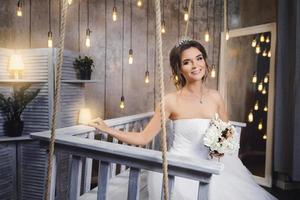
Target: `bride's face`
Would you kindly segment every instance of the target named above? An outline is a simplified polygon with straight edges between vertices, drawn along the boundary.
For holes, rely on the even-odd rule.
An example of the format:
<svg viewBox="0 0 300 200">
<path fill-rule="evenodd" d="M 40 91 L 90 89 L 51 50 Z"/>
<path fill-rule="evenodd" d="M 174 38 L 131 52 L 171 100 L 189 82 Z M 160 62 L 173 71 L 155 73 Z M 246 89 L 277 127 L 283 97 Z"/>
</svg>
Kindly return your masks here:
<svg viewBox="0 0 300 200">
<path fill-rule="evenodd" d="M 181 55 L 181 72 L 182 74 L 185 78 L 187 82 L 190 82 L 201 81 L 205 74 L 206 66 L 206 62 L 202 54 L 197 48 L 193 47 L 192 47 L 183 51 Z"/>
</svg>

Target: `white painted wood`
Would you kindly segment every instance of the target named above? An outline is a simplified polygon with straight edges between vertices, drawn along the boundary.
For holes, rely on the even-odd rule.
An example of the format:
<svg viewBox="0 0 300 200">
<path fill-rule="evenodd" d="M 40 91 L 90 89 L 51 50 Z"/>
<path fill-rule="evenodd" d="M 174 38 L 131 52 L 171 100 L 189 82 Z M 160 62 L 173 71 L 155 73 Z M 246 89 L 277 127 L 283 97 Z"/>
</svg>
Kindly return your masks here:
<svg viewBox="0 0 300 200">
<path fill-rule="evenodd" d="M 49 200 L 55 200 L 55 191 L 56 185 L 57 169 L 57 164 L 56 155 L 54 155 L 53 158 L 52 163 L 52 167 L 51 182 L 50 187 Z"/>
<path fill-rule="evenodd" d="M 209 198 L 208 199 L 209 188 L 209 184 L 207 183 L 199 182 L 198 195 L 198 200 L 208 200 Z M 220 190 L 223 188 L 219 188 Z"/>
<path fill-rule="evenodd" d="M 272 160 L 273 138 L 274 100 L 275 82 L 275 65 L 276 43 L 276 23 L 269 23 L 255 26 L 236 29 L 232 29 L 229 33 L 230 38 L 238 37 L 256 34 L 264 32 L 271 32 L 271 53 L 270 64 L 269 79 L 268 104 L 267 127 L 266 155 L 265 162 L 265 177 L 260 177 L 254 176 L 255 180 L 261 185 L 269 187 L 273 186 L 272 185 Z M 227 103 L 226 108 L 228 107 L 227 93 L 226 76 L 224 70 L 226 66 L 224 66 L 225 60 L 226 44 L 225 35 L 223 31 L 221 34 L 221 42 L 220 63 L 219 74 L 218 89 Z"/>
<path fill-rule="evenodd" d="M 92 168 L 92 159 L 90 158 L 84 158 L 85 160 L 84 172 L 83 177 L 83 193 L 85 193 L 89 191 L 90 191 L 91 185 Z M 94 132 L 89 132 L 86 137 L 88 139 L 94 139 Z"/>
<path fill-rule="evenodd" d="M 174 189 L 175 181 L 175 177 L 171 175 L 168 175 L 168 184 L 169 196 L 169 200 L 173 200 L 174 199 L 173 194 L 174 196 Z M 161 200 L 164 200 L 164 189 L 162 184 L 161 195 Z M 162 181 L 163 183 L 163 180 Z"/>
<path fill-rule="evenodd" d="M 108 175 L 109 170 L 109 166 L 110 166 L 108 162 L 104 162 L 102 161 L 100 162 L 99 163 L 98 180 L 98 185 L 97 200 L 106 200 L 107 198 L 107 192 L 109 173 Z"/>
<path fill-rule="evenodd" d="M 139 189 L 140 183 L 140 169 L 131 167 L 130 170 L 129 178 L 128 189 L 128 200 L 139 200 L 139 195 L 140 187 Z"/>
<path fill-rule="evenodd" d="M 70 184 L 70 188 L 69 199 L 75 200 L 79 199 L 80 193 L 81 178 L 82 168 L 82 161 L 80 156 L 73 155 L 72 157 L 71 168 Z"/>
</svg>

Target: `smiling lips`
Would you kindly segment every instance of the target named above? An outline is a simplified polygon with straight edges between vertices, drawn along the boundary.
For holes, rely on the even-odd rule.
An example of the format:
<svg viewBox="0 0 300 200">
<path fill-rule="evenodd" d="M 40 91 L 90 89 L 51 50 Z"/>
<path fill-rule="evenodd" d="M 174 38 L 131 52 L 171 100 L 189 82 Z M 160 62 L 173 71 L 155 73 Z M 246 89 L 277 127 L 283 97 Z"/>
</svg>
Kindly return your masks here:
<svg viewBox="0 0 300 200">
<path fill-rule="evenodd" d="M 198 74 L 203 70 L 201 68 L 191 71 L 191 74 L 196 75 Z"/>
</svg>

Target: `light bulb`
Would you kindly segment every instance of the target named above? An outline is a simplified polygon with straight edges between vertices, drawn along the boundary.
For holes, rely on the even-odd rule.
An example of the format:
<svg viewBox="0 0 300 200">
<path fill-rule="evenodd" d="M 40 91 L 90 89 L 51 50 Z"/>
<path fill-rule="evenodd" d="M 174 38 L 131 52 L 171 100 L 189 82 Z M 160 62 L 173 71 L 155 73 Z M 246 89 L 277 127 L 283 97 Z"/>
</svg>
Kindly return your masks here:
<svg viewBox="0 0 300 200">
<path fill-rule="evenodd" d="M 72 4 L 72 0 L 68 0 L 68 4 L 71 5 Z"/>
<path fill-rule="evenodd" d="M 260 36 L 260 42 L 264 42 L 265 40 L 265 38 L 263 34 Z"/>
<path fill-rule="evenodd" d="M 253 39 L 251 46 L 254 47 L 255 47 L 257 43 L 256 40 L 257 39 Z"/>
<path fill-rule="evenodd" d="M 229 35 L 229 31 L 227 29 L 226 34 L 226 38 L 225 36 L 226 40 L 229 40 L 230 36 Z"/>
<path fill-rule="evenodd" d="M 255 50 L 258 55 L 261 51 L 261 48 L 260 48 L 259 44 L 257 44 L 256 49 L 257 50 Z"/>
<path fill-rule="evenodd" d="M 258 91 L 262 91 L 263 89 L 263 85 L 261 81 L 258 86 Z"/>
<path fill-rule="evenodd" d="M 264 87 L 262 91 L 262 94 L 266 94 L 267 93 L 265 87 Z"/>
<path fill-rule="evenodd" d="M 131 48 L 129 51 L 129 55 L 128 60 L 129 64 L 133 64 L 133 51 Z"/>
<path fill-rule="evenodd" d="M 188 8 L 186 7 L 184 7 L 184 21 L 188 21 L 189 19 Z"/>
<path fill-rule="evenodd" d="M 52 37 L 52 33 L 50 30 L 48 33 L 48 47 L 51 48 L 52 48 L 53 44 Z"/>
<path fill-rule="evenodd" d="M 265 140 L 267 139 L 267 135 L 265 133 L 263 136 L 264 141 Z"/>
<path fill-rule="evenodd" d="M 266 43 L 269 43 L 270 41 L 269 35 L 266 39 Z"/>
<path fill-rule="evenodd" d="M 254 110 L 258 111 L 257 110 L 259 109 L 259 105 L 257 100 L 254 107 Z"/>
<path fill-rule="evenodd" d="M 179 79 L 177 75 L 175 75 L 175 79 L 176 83 L 180 80 Z"/>
<path fill-rule="evenodd" d="M 264 83 L 268 83 L 269 79 L 267 74 L 264 78 Z"/>
<path fill-rule="evenodd" d="M 142 1 L 140 0 L 137 1 L 137 6 L 140 7 L 142 6 Z"/>
<path fill-rule="evenodd" d="M 252 111 L 252 109 L 248 115 L 248 122 L 251 122 L 249 123 L 253 122 L 253 117 L 254 119 Z"/>
<path fill-rule="evenodd" d="M 161 28 L 161 33 L 165 33 L 166 31 L 165 25 L 165 21 L 162 21 Z"/>
<path fill-rule="evenodd" d="M 253 74 L 252 81 L 252 83 L 257 83 L 257 76 L 255 71 Z"/>
<path fill-rule="evenodd" d="M 208 29 L 205 34 L 205 42 L 209 42 L 210 38 Z"/>
<path fill-rule="evenodd" d="M 124 96 L 121 97 L 120 108 L 123 109 L 125 108 L 125 100 Z"/>
<path fill-rule="evenodd" d="M 116 21 L 117 19 L 117 8 L 115 7 L 113 7 L 112 16 L 113 21 Z"/>
<path fill-rule="evenodd" d="M 268 52 L 268 56 L 270 59 L 271 55 L 271 51 Z"/>
<path fill-rule="evenodd" d="M 89 108 L 82 108 L 81 110 L 80 108 L 79 115 L 78 123 L 81 124 L 89 124 L 92 118 L 91 116 L 91 112 Z"/>
<path fill-rule="evenodd" d="M 268 107 L 266 105 L 263 110 L 266 112 L 268 111 Z"/>
<path fill-rule="evenodd" d="M 266 57 L 267 56 L 267 52 L 268 51 L 264 50 L 262 55 L 264 56 L 262 57 Z"/>
<path fill-rule="evenodd" d="M 260 121 L 258 125 L 258 130 L 262 130 L 263 129 L 263 125 L 261 121 Z"/>
<path fill-rule="evenodd" d="M 17 16 L 20 17 L 22 16 L 22 4 L 20 0 L 19 0 L 17 4 Z"/>
<path fill-rule="evenodd" d="M 150 81 L 149 80 L 149 71 L 146 71 L 145 76 L 145 82 L 147 85 Z"/>
<path fill-rule="evenodd" d="M 85 40 L 86 47 L 90 48 L 89 47 L 91 46 L 90 35 L 91 32 L 90 29 L 87 29 L 86 32 L 86 42 Z"/>
<path fill-rule="evenodd" d="M 214 63 L 212 66 L 211 77 L 214 78 L 216 77 L 216 71 Z"/>
</svg>

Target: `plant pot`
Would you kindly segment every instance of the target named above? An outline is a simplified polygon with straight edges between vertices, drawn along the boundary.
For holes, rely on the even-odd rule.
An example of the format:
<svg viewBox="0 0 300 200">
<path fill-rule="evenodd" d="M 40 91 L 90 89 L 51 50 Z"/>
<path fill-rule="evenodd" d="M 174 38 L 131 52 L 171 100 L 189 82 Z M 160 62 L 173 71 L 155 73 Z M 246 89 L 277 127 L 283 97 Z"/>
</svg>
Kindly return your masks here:
<svg viewBox="0 0 300 200">
<path fill-rule="evenodd" d="M 90 80 L 91 78 L 91 72 L 93 71 L 87 70 L 81 70 L 80 73 L 80 79 L 83 80 Z"/>
<path fill-rule="evenodd" d="M 22 134 L 23 129 L 24 125 L 24 122 L 22 121 L 5 121 L 3 127 L 4 125 L 4 130 L 7 136 L 11 137 L 15 137 L 23 135 Z"/>
</svg>

